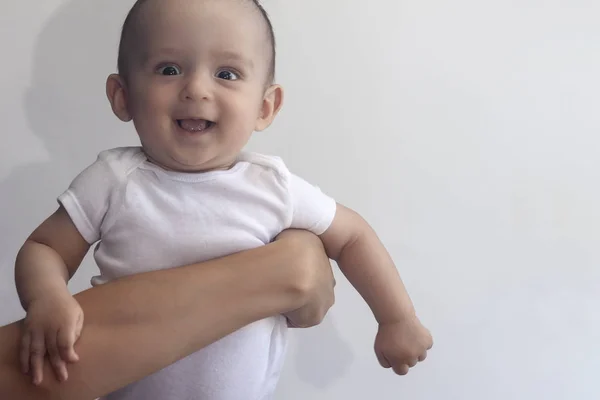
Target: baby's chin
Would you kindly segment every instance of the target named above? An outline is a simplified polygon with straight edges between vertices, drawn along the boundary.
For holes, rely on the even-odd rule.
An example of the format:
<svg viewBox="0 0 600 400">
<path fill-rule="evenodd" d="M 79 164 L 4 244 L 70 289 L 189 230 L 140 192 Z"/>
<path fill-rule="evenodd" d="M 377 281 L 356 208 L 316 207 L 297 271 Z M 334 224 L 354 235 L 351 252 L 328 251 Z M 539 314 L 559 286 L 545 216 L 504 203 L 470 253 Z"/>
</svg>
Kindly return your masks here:
<svg viewBox="0 0 600 400">
<path fill-rule="evenodd" d="M 162 154 L 157 156 L 153 156 L 147 151 L 145 151 L 149 161 L 154 164 L 166 170 L 175 172 L 192 173 L 206 172 L 216 170 L 229 170 L 235 163 L 235 157 L 224 157 L 220 155 L 200 157 L 196 155 L 192 157 L 188 157 L 178 154 Z"/>
</svg>

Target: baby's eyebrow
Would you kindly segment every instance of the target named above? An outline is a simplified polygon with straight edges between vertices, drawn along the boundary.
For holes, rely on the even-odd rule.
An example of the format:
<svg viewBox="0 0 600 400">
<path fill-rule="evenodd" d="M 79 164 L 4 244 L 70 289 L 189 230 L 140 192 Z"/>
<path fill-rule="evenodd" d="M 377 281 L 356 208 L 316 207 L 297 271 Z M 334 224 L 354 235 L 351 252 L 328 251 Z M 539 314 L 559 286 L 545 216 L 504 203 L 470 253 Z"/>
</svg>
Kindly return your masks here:
<svg viewBox="0 0 600 400">
<path fill-rule="evenodd" d="M 210 55 L 221 62 L 231 62 L 240 64 L 245 68 L 251 71 L 253 70 L 255 66 L 253 60 L 237 52 L 229 50 L 219 50 L 214 52 Z M 175 57 L 184 55 L 185 51 L 172 47 L 164 47 L 150 51 L 146 50 L 141 55 L 141 59 L 142 65 L 146 65 L 151 60 L 159 57 L 170 56 Z"/>
<path fill-rule="evenodd" d="M 146 64 L 152 58 L 168 55 L 166 56 L 175 56 L 180 55 L 184 52 L 175 48 L 166 47 L 164 48 L 160 48 L 156 50 L 151 51 L 147 50 L 142 53 L 142 57 L 141 59 L 143 64 Z"/>
<path fill-rule="evenodd" d="M 222 60 L 229 62 L 236 62 L 242 64 L 246 68 L 251 70 L 254 69 L 254 63 L 251 59 L 244 56 L 234 51 L 223 50 L 214 53 L 217 59 Z"/>
<path fill-rule="evenodd" d="M 147 50 L 142 53 L 143 59 L 145 61 L 149 61 L 147 60 L 151 57 L 155 57 L 164 55 L 175 56 L 182 54 L 183 52 L 173 47 L 162 47 L 160 48 L 155 50 L 149 51 L 151 50 Z"/>
</svg>

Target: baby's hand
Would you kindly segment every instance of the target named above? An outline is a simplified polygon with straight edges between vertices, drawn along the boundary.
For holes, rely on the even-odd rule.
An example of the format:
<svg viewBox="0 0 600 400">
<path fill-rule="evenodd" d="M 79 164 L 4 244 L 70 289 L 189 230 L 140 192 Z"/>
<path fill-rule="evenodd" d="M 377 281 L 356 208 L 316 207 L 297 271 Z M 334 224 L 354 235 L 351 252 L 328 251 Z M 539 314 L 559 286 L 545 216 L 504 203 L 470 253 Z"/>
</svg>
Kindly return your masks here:
<svg viewBox="0 0 600 400">
<path fill-rule="evenodd" d="M 53 293 L 39 298 L 29 304 L 27 315 L 25 319 L 20 356 L 22 367 L 24 373 L 32 373 L 34 385 L 39 385 L 43 379 L 43 368 L 44 358 L 47 352 L 52 366 L 59 381 L 65 381 L 68 377 L 66 362 L 74 363 L 80 359 L 74 350 L 74 344 L 79 338 L 83 324 L 83 312 L 79 304 L 69 293 L 65 292 L 60 294 Z"/>
<path fill-rule="evenodd" d="M 432 348 L 433 342 L 431 334 L 420 322 L 416 316 L 401 322 L 385 324 L 380 324 L 375 343 L 375 351 L 380 364 L 385 368 L 391 368 L 399 375 L 406 375 L 410 368 L 414 367 L 419 361 L 424 361 L 427 356 L 427 351 Z"/>
</svg>

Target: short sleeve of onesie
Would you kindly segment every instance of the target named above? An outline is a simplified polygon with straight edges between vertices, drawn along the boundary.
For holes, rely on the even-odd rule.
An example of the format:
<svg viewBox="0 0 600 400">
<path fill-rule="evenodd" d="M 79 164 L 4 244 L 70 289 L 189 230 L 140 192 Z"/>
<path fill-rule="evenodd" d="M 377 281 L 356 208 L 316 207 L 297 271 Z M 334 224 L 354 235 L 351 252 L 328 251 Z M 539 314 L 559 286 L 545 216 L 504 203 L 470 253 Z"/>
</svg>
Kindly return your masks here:
<svg viewBox="0 0 600 400">
<path fill-rule="evenodd" d="M 122 167 L 128 162 L 122 163 L 140 151 L 122 148 L 103 151 L 98 156 L 95 162 L 90 165 L 75 177 L 66 191 L 59 196 L 57 200 L 65 209 L 83 238 L 90 244 L 97 242 L 100 238 L 101 227 L 112 200 L 115 190 L 124 179 L 125 173 Z"/>
<path fill-rule="evenodd" d="M 317 187 L 309 183 L 305 180 L 291 173 L 290 178 L 290 193 L 292 208 L 292 218 L 290 228 L 297 229 L 304 229 L 312 232 L 317 235 L 323 234 L 330 226 L 335 216 L 337 206 L 335 200 L 323 192 Z"/>
</svg>

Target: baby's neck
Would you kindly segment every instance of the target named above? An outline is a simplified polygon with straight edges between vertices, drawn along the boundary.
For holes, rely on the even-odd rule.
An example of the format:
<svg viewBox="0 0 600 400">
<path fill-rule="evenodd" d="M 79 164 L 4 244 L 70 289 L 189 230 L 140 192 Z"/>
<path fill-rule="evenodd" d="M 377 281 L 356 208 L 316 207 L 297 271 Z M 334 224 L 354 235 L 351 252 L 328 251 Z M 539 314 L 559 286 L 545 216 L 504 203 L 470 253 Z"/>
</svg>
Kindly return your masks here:
<svg viewBox="0 0 600 400">
<path fill-rule="evenodd" d="M 164 170 L 172 172 L 185 173 L 195 174 L 204 173 L 215 171 L 225 171 L 229 170 L 235 166 L 237 162 L 237 158 L 219 164 L 215 166 L 211 166 L 206 168 L 201 167 L 188 169 L 178 168 L 162 164 L 151 157 L 148 153 L 144 151 L 147 159 L 150 163 Z"/>
</svg>

